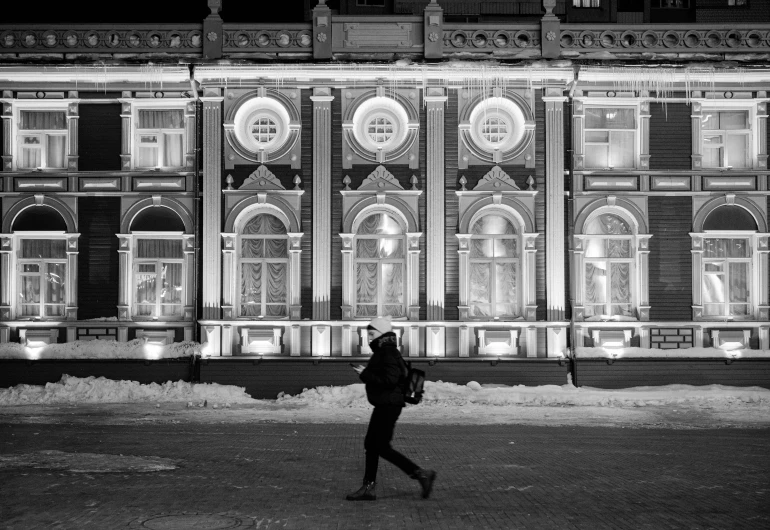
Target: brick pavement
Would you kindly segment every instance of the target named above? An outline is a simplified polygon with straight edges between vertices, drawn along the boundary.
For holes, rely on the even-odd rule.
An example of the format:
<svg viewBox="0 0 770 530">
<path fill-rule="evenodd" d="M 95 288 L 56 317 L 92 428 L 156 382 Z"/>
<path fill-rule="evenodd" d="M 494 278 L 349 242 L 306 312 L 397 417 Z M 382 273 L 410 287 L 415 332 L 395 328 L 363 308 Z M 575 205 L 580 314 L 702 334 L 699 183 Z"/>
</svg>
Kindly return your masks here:
<svg viewBox="0 0 770 530">
<path fill-rule="evenodd" d="M 186 528 L 379 529 L 421 528 L 446 530 L 453 529 L 770 529 L 770 429 L 679 430 L 584 427 L 398 425 L 395 445 L 423 466 L 436 468 L 440 474 L 432 498 L 421 500 L 417 485 L 384 461 L 381 465 L 376 503 L 349 503 L 343 496 L 359 485 L 362 475 L 364 425 L 304 424 L 167 424 L 117 425 L 0 423 L 0 454 L 53 450 L 175 458 L 180 466 L 177 470 L 147 473 L 81 473 L 29 468 L 0 470 L 0 527 L 7 529 L 65 529 Z"/>
</svg>

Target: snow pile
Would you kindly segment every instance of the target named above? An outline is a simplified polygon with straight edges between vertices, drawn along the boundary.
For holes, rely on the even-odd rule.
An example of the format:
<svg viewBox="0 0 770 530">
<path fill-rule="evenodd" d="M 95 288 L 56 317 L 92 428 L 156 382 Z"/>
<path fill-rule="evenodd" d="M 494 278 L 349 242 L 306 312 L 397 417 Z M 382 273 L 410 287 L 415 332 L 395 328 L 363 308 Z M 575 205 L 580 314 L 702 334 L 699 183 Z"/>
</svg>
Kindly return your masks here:
<svg viewBox="0 0 770 530">
<path fill-rule="evenodd" d="M 719 385 L 698 386 L 678 385 L 638 387 L 619 390 L 609 390 L 586 387 L 548 385 L 533 387 L 524 386 L 482 385 L 474 381 L 465 385 L 426 381 L 424 399 L 418 407 L 444 407 L 453 408 L 471 405 L 504 406 L 560 406 L 637 407 L 677 404 L 715 404 L 726 405 L 740 403 L 753 403 L 767 406 L 770 413 L 770 390 L 759 387 L 731 387 Z M 278 403 L 310 405 L 323 408 L 339 408 L 343 407 L 368 408 L 363 383 L 340 387 L 320 387 L 306 390 L 295 396 L 281 395 L 278 399 Z"/>
<path fill-rule="evenodd" d="M 194 384 L 182 381 L 173 382 L 142 384 L 135 381 L 117 381 L 99 377 L 79 378 L 64 374 L 58 383 L 48 383 L 44 386 L 30 385 L 19 385 L 6 389 L 0 389 L 0 406 L 43 404 L 97 403 L 172 402 L 252 403 L 256 401 L 246 394 L 243 387 L 214 384 Z"/>
<path fill-rule="evenodd" d="M 574 350 L 576 358 L 615 358 L 619 359 L 626 358 L 706 358 L 729 359 L 752 358 L 770 358 L 770 350 L 757 350 L 741 349 L 729 350 L 718 348 L 693 348 L 669 349 L 627 347 L 621 348 L 585 347 L 579 347 Z"/>
<path fill-rule="evenodd" d="M 38 348 L 30 347 L 17 343 L 0 343 L 0 359 L 147 359 L 151 360 L 179 358 L 200 355 L 203 345 L 193 341 L 188 341 L 163 345 L 148 343 L 143 339 L 136 339 L 128 342 L 120 342 L 112 340 L 99 340 L 77 341 L 65 343 L 49 344 Z"/>
</svg>

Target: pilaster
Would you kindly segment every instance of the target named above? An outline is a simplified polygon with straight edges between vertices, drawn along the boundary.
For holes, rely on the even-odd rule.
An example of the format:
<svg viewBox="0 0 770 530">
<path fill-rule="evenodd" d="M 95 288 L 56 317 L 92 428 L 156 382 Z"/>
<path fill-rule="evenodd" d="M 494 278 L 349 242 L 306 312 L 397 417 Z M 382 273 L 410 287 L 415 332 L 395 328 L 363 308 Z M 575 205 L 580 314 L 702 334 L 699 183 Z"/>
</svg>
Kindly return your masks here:
<svg viewBox="0 0 770 530">
<path fill-rule="evenodd" d="M 65 316 L 66 320 L 77 320 L 78 300 L 78 273 L 78 240 L 79 234 L 69 234 L 67 240 L 66 254 L 67 254 L 66 286 L 67 290 L 65 294 Z"/>
<path fill-rule="evenodd" d="M 0 320 L 10 320 L 12 315 L 12 292 L 13 288 L 12 284 L 14 277 L 12 272 L 15 268 L 12 259 L 14 250 L 12 234 L 5 234 L 0 237 Z"/>
<path fill-rule="evenodd" d="M 0 171 L 11 171 L 13 168 L 12 151 L 13 107 L 10 102 L 2 102 L 2 116 L 3 142 L 0 146 L 2 158 L 2 165 Z M 3 91 L 3 97 L 12 97 L 12 92 L 8 91 Z"/>
<path fill-rule="evenodd" d="M 79 110 L 79 106 L 77 102 L 72 102 L 68 104 L 67 116 L 68 138 L 68 144 L 67 167 L 69 171 L 78 171 L 78 132 Z"/>
<path fill-rule="evenodd" d="M 235 249 L 236 233 L 222 233 L 222 241 L 223 239 L 222 252 L 223 259 L 222 266 L 222 307 L 224 319 L 231 319 L 236 317 L 235 298 L 236 296 L 235 291 L 237 283 L 235 277 Z"/>
<path fill-rule="evenodd" d="M 131 296 L 131 251 L 132 253 L 131 243 L 132 239 L 130 235 L 124 234 L 118 234 L 119 242 L 118 255 L 119 253 L 119 287 L 118 312 L 118 320 L 124 321 L 130 320 L 130 316 L 129 312 Z"/>
<path fill-rule="evenodd" d="M 221 188 L 222 134 L 222 107 L 223 99 L 220 89 L 207 89 L 201 99 L 203 104 L 203 235 L 201 244 L 202 248 L 202 320 L 215 320 L 221 318 L 221 269 L 220 237 L 222 210 Z"/>
<path fill-rule="evenodd" d="M 301 316 L 301 292 L 300 285 L 301 277 L 300 273 L 301 267 L 301 240 L 304 233 L 287 233 L 289 240 L 289 252 L 290 258 L 289 271 L 290 275 L 289 282 L 289 316 L 290 320 L 300 320 Z M 298 336 L 299 332 L 297 327 L 297 344 L 299 341 Z M 292 348 L 294 348 L 294 342 L 292 342 Z"/>
<path fill-rule="evenodd" d="M 313 254 L 313 296 L 312 319 L 317 320 L 330 320 L 331 253 L 331 121 L 331 103 L 334 98 L 331 94 L 331 88 L 314 88 L 312 99 L 313 103 L 313 236 L 312 244 Z"/>
<path fill-rule="evenodd" d="M 566 293 L 564 241 L 565 236 L 564 163 L 564 121 L 563 104 L 567 98 L 561 95 L 561 89 L 546 89 L 544 99 L 546 112 L 546 123 L 545 132 L 546 136 L 545 191 L 546 224 L 545 228 L 547 320 L 552 321 L 564 320 Z"/>
<path fill-rule="evenodd" d="M 691 106 L 692 141 L 691 149 L 692 169 L 697 170 L 702 168 L 702 132 L 701 128 L 702 118 L 702 105 L 698 102 L 693 102 Z M 694 180 L 698 181 L 701 179 L 696 179 Z"/>
<path fill-rule="evenodd" d="M 130 171 L 132 166 L 131 160 L 132 132 L 132 105 L 130 100 L 121 99 L 121 125 L 122 129 L 121 148 L 121 171 Z M 123 98 L 131 98 L 131 92 L 123 92 Z"/>
<path fill-rule="evenodd" d="M 431 228 L 427 231 L 426 282 L 427 319 L 435 321 L 444 320 L 445 292 L 445 216 L 444 140 L 445 114 L 444 110 L 447 99 L 442 88 L 427 88 L 424 98 L 427 106 L 426 187 L 427 226 Z"/>
</svg>

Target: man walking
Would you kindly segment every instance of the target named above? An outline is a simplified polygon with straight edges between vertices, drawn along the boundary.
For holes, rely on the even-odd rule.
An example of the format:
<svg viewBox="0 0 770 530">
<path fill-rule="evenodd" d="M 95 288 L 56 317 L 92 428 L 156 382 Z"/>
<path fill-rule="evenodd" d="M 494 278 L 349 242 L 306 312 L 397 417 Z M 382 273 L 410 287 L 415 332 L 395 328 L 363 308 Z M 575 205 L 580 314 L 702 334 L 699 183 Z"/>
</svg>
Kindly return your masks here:
<svg viewBox="0 0 770 530">
<path fill-rule="evenodd" d="M 364 443 L 366 455 L 363 485 L 355 492 L 347 495 L 346 499 L 352 501 L 377 499 L 375 489 L 379 458 L 381 457 L 395 465 L 420 484 L 423 498 L 429 498 L 436 475 L 435 471 L 422 469 L 409 459 L 391 447 L 395 425 L 405 404 L 401 384 L 406 376 L 406 366 L 396 345 L 396 336 L 392 331 L 391 323 L 389 319 L 379 317 L 372 320 L 367 328 L 368 340 L 373 353 L 366 367 L 359 365 L 354 367 L 360 378 L 364 382 L 368 401 L 374 406 Z"/>
</svg>

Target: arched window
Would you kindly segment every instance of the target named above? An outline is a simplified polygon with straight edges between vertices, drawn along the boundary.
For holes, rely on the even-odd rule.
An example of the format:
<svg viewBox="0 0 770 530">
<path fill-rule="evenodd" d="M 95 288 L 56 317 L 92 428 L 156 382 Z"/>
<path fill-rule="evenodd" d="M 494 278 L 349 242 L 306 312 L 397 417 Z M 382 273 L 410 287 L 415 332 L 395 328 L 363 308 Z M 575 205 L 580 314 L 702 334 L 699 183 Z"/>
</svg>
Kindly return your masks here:
<svg viewBox="0 0 770 530">
<path fill-rule="evenodd" d="M 469 302 L 471 318 L 516 318 L 522 315 L 519 299 L 520 281 L 519 237 L 512 222 L 504 216 L 496 214 L 486 214 L 472 225 L 469 262 L 470 282 L 470 295 Z"/>
<path fill-rule="evenodd" d="M 395 218 L 386 213 L 375 213 L 362 220 L 355 233 L 355 250 L 354 263 L 356 278 L 355 318 L 369 318 L 379 315 L 397 318 L 406 316 L 405 292 L 406 282 L 406 241 L 403 227 Z"/>
<path fill-rule="evenodd" d="M 725 205 L 717 208 L 709 214 L 704 223 L 704 230 L 707 234 L 703 241 L 702 274 L 703 284 L 702 289 L 703 317 L 747 317 L 751 315 L 752 267 L 752 236 L 757 230 L 757 223 L 748 211 L 741 207 Z"/>
<path fill-rule="evenodd" d="M 238 236 L 240 289 L 239 308 L 239 317 L 248 317 L 286 318 L 289 314 L 288 288 L 289 284 L 289 240 L 285 223 L 275 216 L 267 213 L 260 213 L 244 224 Z"/>
<path fill-rule="evenodd" d="M 162 208 L 147 208 L 135 217 L 131 225 L 131 231 L 134 237 L 133 252 L 133 316 L 142 319 L 146 318 L 175 319 L 182 318 L 184 311 L 185 289 L 185 257 L 183 236 L 184 224 L 177 214 L 170 209 Z"/>
<path fill-rule="evenodd" d="M 14 221 L 12 230 L 18 239 L 17 266 L 18 273 L 17 280 L 17 311 L 20 318 L 64 318 L 67 304 L 68 259 L 67 250 L 66 223 L 58 211 L 49 207 L 29 207 L 22 211 Z"/>
<path fill-rule="evenodd" d="M 602 316 L 602 317 L 633 316 L 632 289 L 633 267 L 633 231 L 627 222 L 619 216 L 611 213 L 603 213 L 589 220 L 584 231 L 586 237 L 584 256 L 584 299 L 585 317 Z"/>
</svg>

